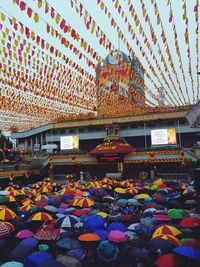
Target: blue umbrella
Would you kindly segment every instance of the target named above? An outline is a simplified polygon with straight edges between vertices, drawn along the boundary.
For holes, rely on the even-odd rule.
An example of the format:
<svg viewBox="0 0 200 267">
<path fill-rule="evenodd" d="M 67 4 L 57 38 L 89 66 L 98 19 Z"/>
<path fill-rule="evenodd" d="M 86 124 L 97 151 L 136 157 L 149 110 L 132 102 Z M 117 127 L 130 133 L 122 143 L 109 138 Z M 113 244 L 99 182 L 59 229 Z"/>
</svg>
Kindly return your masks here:
<svg viewBox="0 0 200 267">
<path fill-rule="evenodd" d="M 34 238 L 28 238 L 23 240 L 18 244 L 21 245 L 29 247 L 33 247 L 33 248 L 37 246 L 38 244 L 38 240 Z"/>
<path fill-rule="evenodd" d="M 70 238 L 66 238 L 68 237 L 64 238 L 63 238 L 59 240 L 56 244 L 58 247 L 70 250 L 71 249 L 77 248 L 81 246 L 78 240 Z"/>
<path fill-rule="evenodd" d="M 118 230 L 124 232 L 128 231 L 127 230 L 127 228 L 124 224 L 120 223 L 116 223 L 114 222 L 110 224 L 107 228 L 107 232 L 113 231 L 114 230 Z"/>
<path fill-rule="evenodd" d="M 192 247 L 186 246 L 180 246 L 175 248 L 174 247 L 173 252 L 174 252 L 184 256 L 189 257 L 196 260 L 200 260 L 200 250 Z"/>
<path fill-rule="evenodd" d="M 9 261 L 11 262 L 7 262 L 0 266 L 3 267 L 23 267 L 24 266 L 23 263 L 14 261 Z"/>
<path fill-rule="evenodd" d="M 102 240 L 98 247 L 97 249 L 98 255 L 100 259 L 106 262 L 110 262 L 114 261 L 117 257 L 119 252 L 117 245 L 107 240 L 103 241 Z"/>
<path fill-rule="evenodd" d="M 104 229 L 105 227 L 104 228 L 105 223 L 105 219 L 102 216 L 94 214 L 95 215 L 91 215 L 87 216 L 87 217 L 84 221 L 84 225 L 87 230 L 94 231 L 98 229 Z"/>
<path fill-rule="evenodd" d="M 106 240 L 107 234 L 108 234 L 106 230 L 102 230 L 100 229 L 93 232 L 98 235 L 101 239 L 102 240 Z"/>
<path fill-rule="evenodd" d="M 73 196 L 71 195 L 63 195 L 61 199 L 62 199 L 62 202 L 66 202 L 66 201 L 74 199 L 73 198 Z"/>
<path fill-rule="evenodd" d="M 86 250 L 84 248 L 80 247 L 78 248 L 73 249 L 69 251 L 68 251 L 66 255 L 76 258 L 79 262 L 80 261 L 84 259 L 86 254 Z"/>
<path fill-rule="evenodd" d="M 24 267 L 38 267 L 39 265 L 49 261 L 53 260 L 53 256 L 49 253 L 45 252 L 35 252 L 31 254 L 24 259 Z"/>
</svg>

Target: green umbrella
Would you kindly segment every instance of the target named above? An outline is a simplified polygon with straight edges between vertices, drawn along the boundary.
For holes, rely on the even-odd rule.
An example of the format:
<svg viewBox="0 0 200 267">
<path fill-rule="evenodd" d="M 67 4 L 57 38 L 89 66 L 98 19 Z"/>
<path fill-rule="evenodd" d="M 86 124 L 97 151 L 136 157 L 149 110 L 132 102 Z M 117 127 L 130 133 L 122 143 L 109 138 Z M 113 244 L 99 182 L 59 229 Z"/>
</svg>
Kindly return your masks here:
<svg viewBox="0 0 200 267">
<path fill-rule="evenodd" d="M 187 212 L 182 209 L 172 209 L 172 210 L 168 212 L 168 217 L 171 219 L 180 219 L 191 216 L 187 213 Z"/>
<path fill-rule="evenodd" d="M 88 185 L 89 183 L 90 182 L 84 180 L 82 181 L 81 181 L 80 185 Z"/>
<path fill-rule="evenodd" d="M 0 196 L 0 204 L 5 203 L 7 200 L 5 196 Z"/>
</svg>

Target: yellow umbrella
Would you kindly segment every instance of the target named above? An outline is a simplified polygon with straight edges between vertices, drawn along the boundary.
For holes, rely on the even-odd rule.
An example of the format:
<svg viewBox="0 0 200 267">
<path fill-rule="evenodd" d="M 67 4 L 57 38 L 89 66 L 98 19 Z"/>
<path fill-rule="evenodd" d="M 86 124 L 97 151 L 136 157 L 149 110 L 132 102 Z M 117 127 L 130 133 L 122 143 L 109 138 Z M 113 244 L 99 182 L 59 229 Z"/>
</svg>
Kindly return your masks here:
<svg viewBox="0 0 200 267">
<path fill-rule="evenodd" d="M 136 199 L 143 199 L 151 197 L 147 194 L 139 194 L 135 196 L 138 198 Z"/>
<path fill-rule="evenodd" d="M 160 178 L 156 180 L 152 183 L 159 186 L 160 185 L 165 181 L 161 178 Z"/>
<path fill-rule="evenodd" d="M 113 190 L 117 193 L 124 194 L 126 193 L 126 190 L 123 188 L 118 187 Z"/>
<path fill-rule="evenodd" d="M 158 227 L 154 232 L 152 238 L 154 238 L 160 235 L 166 234 L 164 235 L 171 235 L 176 236 L 182 233 L 182 232 L 173 226 L 169 225 L 165 225 Z"/>
<path fill-rule="evenodd" d="M 131 187 L 126 189 L 126 193 L 133 194 L 133 195 L 138 193 L 138 190 L 135 188 Z"/>
<path fill-rule="evenodd" d="M 101 217 L 105 218 L 109 215 L 107 213 L 103 212 L 99 212 L 96 214 L 101 216 Z"/>
</svg>

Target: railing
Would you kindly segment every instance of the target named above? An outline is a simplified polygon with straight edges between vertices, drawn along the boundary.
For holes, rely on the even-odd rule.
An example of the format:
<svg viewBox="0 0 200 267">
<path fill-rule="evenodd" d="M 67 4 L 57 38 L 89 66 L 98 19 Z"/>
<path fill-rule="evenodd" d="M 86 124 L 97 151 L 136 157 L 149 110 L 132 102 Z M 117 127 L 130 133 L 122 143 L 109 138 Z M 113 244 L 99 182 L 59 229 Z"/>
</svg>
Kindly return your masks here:
<svg viewBox="0 0 200 267">
<path fill-rule="evenodd" d="M 181 180 L 185 181 L 184 180 L 188 181 L 189 179 L 188 174 L 186 173 L 157 173 L 157 177 L 160 177 L 166 180 L 174 180 L 183 181 Z"/>
</svg>

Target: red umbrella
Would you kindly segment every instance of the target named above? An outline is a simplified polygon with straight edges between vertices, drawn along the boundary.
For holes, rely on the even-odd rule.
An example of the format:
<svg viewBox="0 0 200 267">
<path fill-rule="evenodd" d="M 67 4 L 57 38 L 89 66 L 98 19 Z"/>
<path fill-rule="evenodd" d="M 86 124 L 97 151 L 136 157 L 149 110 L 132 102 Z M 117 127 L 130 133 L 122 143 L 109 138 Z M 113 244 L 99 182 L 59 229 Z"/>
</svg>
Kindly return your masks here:
<svg viewBox="0 0 200 267">
<path fill-rule="evenodd" d="M 200 227 L 200 219 L 195 217 L 187 217 L 183 218 L 180 222 L 180 224 L 182 227 L 193 228 Z"/>
<path fill-rule="evenodd" d="M 159 257 L 155 262 L 156 265 L 160 267 L 171 267 L 179 265 L 182 263 L 181 260 L 181 259 L 178 255 L 171 253 L 169 254 L 165 254 Z"/>
<path fill-rule="evenodd" d="M 153 219 L 163 221 L 170 221 L 170 218 L 166 215 L 155 215 L 154 214 Z"/>
<path fill-rule="evenodd" d="M 71 213 L 73 214 L 71 215 L 79 216 L 77 217 L 84 215 L 90 214 L 92 211 L 91 209 L 84 209 L 86 210 L 82 209 L 83 210 L 79 209 L 77 209 Z"/>
<path fill-rule="evenodd" d="M 48 230 L 40 229 L 34 236 L 36 239 L 41 240 L 55 240 L 57 236 L 56 235 L 55 233 Z"/>
</svg>

